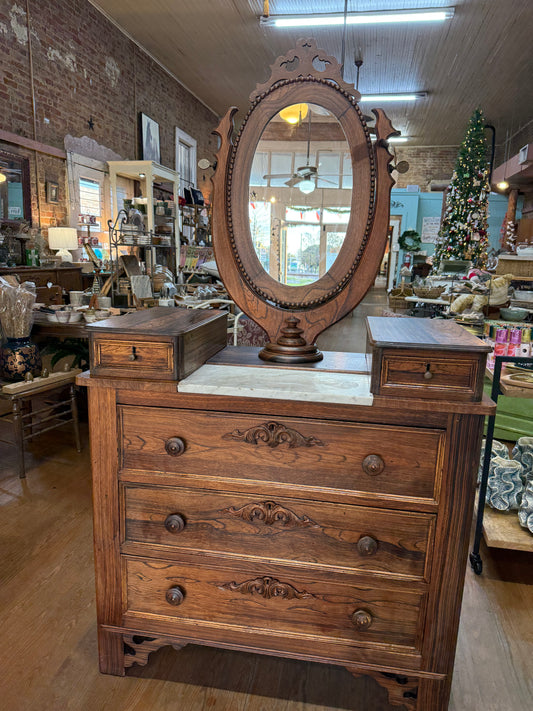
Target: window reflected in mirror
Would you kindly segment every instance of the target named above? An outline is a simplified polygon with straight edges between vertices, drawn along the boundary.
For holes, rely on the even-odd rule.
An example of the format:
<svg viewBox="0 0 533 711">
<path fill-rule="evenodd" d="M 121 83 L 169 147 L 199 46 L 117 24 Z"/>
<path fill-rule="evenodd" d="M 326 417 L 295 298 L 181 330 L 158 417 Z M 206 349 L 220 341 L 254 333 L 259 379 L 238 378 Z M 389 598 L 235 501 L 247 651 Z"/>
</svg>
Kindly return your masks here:
<svg viewBox="0 0 533 711">
<path fill-rule="evenodd" d="M 29 174 L 29 161 L 21 156 L 4 151 L 0 151 L 0 219 L 2 223 L 14 224 L 26 221 L 31 221 L 31 204 Z"/>
<path fill-rule="evenodd" d="M 331 268 L 342 246 L 350 216 L 353 182 L 353 171 L 347 142 L 341 126 L 337 120 L 328 110 L 313 104 L 307 104 L 307 112 L 300 111 L 297 123 L 285 121 L 280 112 L 269 122 L 257 146 L 250 174 L 249 220 L 252 240 L 256 255 L 266 272 L 277 281 L 287 285 L 298 286 L 317 281 Z"/>
</svg>

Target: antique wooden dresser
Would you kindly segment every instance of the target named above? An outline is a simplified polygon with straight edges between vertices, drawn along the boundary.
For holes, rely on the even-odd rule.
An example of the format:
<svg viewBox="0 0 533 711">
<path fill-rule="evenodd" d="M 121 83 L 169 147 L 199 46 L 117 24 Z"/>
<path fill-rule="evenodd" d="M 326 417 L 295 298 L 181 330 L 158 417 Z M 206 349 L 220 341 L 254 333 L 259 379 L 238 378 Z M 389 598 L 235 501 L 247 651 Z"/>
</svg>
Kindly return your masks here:
<svg viewBox="0 0 533 711">
<path fill-rule="evenodd" d="M 288 367 L 258 362 L 256 349 L 226 348 L 182 382 L 92 376 L 85 379 L 89 392 L 94 493 L 94 528 L 100 668 L 104 673 L 121 674 L 134 663 L 146 663 L 149 652 L 163 645 L 182 646 L 190 642 L 338 664 L 356 675 L 369 674 L 389 690 L 390 702 L 414 710 L 439 711 L 447 708 L 461 602 L 483 415 L 491 410 L 477 387 L 487 348 L 456 325 L 416 319 L 370 319 L 369 342 L 381 371 L 371 373 L 364 355 L 326 353 L 322 363 Z M 390 385 L 393 377 L 397 388 L 391 396 L 376 394 Z M 108 338 L 109 329 L 94 338 Z"/>
<path fill-rule="evenodd" d="M 211 335 L 157 325 L 155 337 L 143 336 L 141 327 L 113 336 L 113 323 L 93 330 L 89 395 L 94 493 L 95 552 L 100 663 L 102 672 L 120 674 L 162 645 L 201 644 L 343 665 L 354 675 L 370 675 L 388 690 L 390 704 L 420 711 L 444 711 L 448 708 L 483 420 L 493 407 L 481 394 L 487 346 L 451 321 L 381 318 L 368 320 L 368 354 L 320 353 L 315 339 L 323 330 L 350 312 L 372 285 L 386 246 L 392 178 L 387 139 L 396 132 L 380 109 L 371 133 L 357 104 L 360 94 L 343 80 L 341 67 L 308 39 L 273 65 L 271 79 L 252 92 L 250 109 L 235 133 L 230 108 L 217 130 L 220 142 L 213 184 L 213 238 L 218 269 L 232 300 L 268 333 L 270 341 L 262 350 L 222 348 L 213 321 Z M 312 155 L 311 140 L 333 130 L 351 160 L 353 189 L 339 196 L 350 215 L 337 255 L 330 265 L 326 230 L 320 230 L 318 272 L 291 282 L 282 258 L 283 240 L 273 220 L 262 248 L 250 228 L 251 201 L 269 197 L 256 182 L 285 179 L 286 215 L 309 210 L 321 219 L 320 163 L 298 167 L 292 175 L 265 175 L 251 181 L 255 151 L 263 155 L 262 136 L 283 135 L 282 109 L 306 101 L 307 158 Z M 299 207 L 307 197 L 292 192 L 302 182 L 312 184 L 308 207 Z"/>
</svg>

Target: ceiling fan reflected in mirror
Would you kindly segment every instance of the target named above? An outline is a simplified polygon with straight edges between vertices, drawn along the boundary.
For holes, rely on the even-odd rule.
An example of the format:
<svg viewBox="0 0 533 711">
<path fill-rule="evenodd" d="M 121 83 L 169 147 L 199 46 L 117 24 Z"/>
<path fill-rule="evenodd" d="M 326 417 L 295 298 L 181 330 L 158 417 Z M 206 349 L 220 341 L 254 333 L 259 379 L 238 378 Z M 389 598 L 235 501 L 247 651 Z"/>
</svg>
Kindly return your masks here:
<svg viewBox="0 0 533 711">
<path fill-rule="evenodd" d="M 269 174 L 263 175 L 263 180 L 276 180 L 287 179 L 285 185 L 290 188 L 297 187 L 303 194 L 309 194 L 313 192 L 317 186 L 317 181 L 319 177 L 321 181 L 338 187 L 337 184 L 323 177 L 319 176 L 317 167 L 310 164 L 311 123 L 311 111 L 307 113 L 308 134 L 307 139 L 306 164 L 296 168 L 294 173 L 276 174 Z"/>
</svg>

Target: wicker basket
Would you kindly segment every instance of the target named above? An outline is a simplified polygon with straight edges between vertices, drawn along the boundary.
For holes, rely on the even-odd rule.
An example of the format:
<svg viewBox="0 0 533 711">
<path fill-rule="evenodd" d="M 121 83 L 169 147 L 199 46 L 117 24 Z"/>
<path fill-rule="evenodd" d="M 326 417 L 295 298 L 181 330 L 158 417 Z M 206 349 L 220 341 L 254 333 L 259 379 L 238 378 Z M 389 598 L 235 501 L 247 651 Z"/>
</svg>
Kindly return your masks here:
<svg viewBox="0 0 533 711">
<path fill-rule="evenodd" d="M 389 293 L 389 308 L 393 310 L 400 309 L 406 309 L 410 307 L 410 303 L 405 300 L 405 297 L 413 295 L 413 291 L 411 287 L 406 286 L 403 282 L 400 287 L 393 290 Z"/>
<path fill-rule="evenodd" d="M 445 286 L 429 287 L 414 287 L 414 294 L 418 297 L 422 299 L 438 299 L 445 290 Z"/>
</svg>

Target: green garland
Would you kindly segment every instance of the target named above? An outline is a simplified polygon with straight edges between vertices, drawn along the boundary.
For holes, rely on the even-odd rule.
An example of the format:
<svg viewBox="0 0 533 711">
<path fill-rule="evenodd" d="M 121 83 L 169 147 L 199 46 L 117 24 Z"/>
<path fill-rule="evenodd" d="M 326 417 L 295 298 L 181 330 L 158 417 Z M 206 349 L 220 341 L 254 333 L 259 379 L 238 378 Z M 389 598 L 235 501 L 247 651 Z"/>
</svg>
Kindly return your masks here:
<svg viewBox="0 0 533 711">
<path fill-rule="evenodd" d="M 399 246 L 402 250 L 410 252 L 415 252 L 419 250 L 421 245 L 421 241 L 420 236 L 418 232 L 414 230 L 405 230 L 399 238 Z"/>
</svg>

